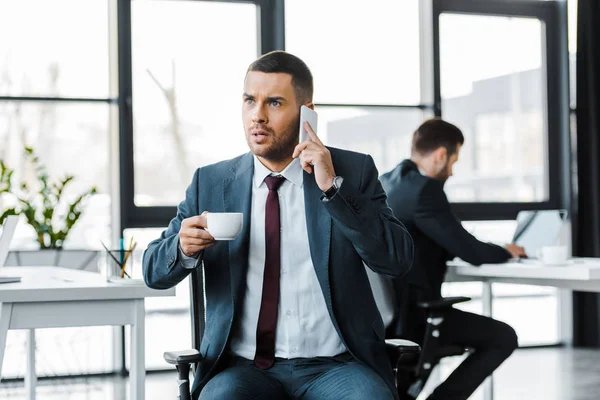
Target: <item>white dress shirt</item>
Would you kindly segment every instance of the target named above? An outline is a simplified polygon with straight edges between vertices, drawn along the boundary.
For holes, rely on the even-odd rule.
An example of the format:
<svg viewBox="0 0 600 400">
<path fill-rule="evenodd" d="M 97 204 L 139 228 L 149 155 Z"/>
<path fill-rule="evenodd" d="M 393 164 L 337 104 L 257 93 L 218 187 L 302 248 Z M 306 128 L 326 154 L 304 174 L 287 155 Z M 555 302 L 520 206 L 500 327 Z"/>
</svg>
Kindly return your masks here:
<svg viewBox="0 0 600 400">
<path fill-rule="evenodd" d="M 246 279 L 246 289 L 243 309 L 231 339 L 231 351 L 236 355 L 249 359 L 254 359 L 256 348 L 256 332 L 262 296 L 263 278 L 265 262 L 265 215 L 266 199 L 269 191 L 264 180 L 268 175 L 281 175 L 287 179 L 278 189 L 279 199 L 281 236 L 280 241 L 281 260 L 280 265 L 280 291 L 275 344 L 275 357 L 286 358 L 332 356 L 345 352 L 346 348 L 334 327 L 311 259 L 306 223 L 303 183 L 303 172 L 299 160 L 295 159 L 279 174 L 270 172 L 255 156 L 252 195 L 248 273 Z"/>
</svg>

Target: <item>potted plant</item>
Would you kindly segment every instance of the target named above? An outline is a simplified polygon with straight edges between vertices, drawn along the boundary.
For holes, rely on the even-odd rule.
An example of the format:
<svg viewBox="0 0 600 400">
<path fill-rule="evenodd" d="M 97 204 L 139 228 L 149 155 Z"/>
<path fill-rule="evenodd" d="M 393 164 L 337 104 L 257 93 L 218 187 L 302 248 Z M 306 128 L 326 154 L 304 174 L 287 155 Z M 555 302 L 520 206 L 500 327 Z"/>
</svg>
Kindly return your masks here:
<svg viewBox="0 0 600 400">
<path fill-rule="evenodd" d="M 64 189 L 73 181 L 74 176 L 70 175 L 58 180 L 50 178 L 45 167 L 41 162 L 31 147 L 25 147 L 25 159 L 33 168 L 36 179 L 34 184 L 27 183 L 23 178 L 17 188 L 12 183 L 14 171 L 7 166 L 4 161 L 0 159 L 0 202 L 3 196 L 12 197 L 12 207 L 4 209 L 0 208 L 0 225 L 8 215 L 23 215 L 28 225 L 35 230 L 37 242 L 41 249 L 50 249 L 61 250 L 69 233 L 81 216 L 86 200 L 98 191 L 94 186 L 78 196 L 70 203 L 64 198 Z"/>
</svg>

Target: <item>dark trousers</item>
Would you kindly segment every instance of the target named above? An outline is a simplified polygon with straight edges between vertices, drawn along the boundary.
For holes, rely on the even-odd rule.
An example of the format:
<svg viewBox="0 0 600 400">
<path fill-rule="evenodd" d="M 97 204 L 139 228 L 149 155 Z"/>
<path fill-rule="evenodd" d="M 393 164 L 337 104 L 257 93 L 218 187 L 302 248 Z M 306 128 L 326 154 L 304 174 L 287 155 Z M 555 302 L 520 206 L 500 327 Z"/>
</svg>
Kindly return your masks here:
<svg viewBox="0 0 600 400">
<path fill-rule="evenodd" d="M 509 357 L 518 346 L 517 336 L 513 328 L 506 324 L 488 317 L 452 309 L 445 318 L 440 327 L 440 345 L 459 345 L 472 348 L 476 350 L 462 362 L 443 383 L 439 385 L 427 400 L 466 400 L 500 364 Z"/>
<path fill-rule="evenodd" d="M 394 396 L 382 378 L 364 364 L 356 361 L 348 352 L 334 357 L 325 357 L 288 359 L 277 359 L 271 368 L 263 370 L 254 366 L 253 361 L 234 356 L 229 366 L 212 378 L 203 389 L 199 396 L 199 400 L 266 400 L 291 399 L 314 400 L 364 400 L 368 399 L 393 400 Z"/>
</svg>

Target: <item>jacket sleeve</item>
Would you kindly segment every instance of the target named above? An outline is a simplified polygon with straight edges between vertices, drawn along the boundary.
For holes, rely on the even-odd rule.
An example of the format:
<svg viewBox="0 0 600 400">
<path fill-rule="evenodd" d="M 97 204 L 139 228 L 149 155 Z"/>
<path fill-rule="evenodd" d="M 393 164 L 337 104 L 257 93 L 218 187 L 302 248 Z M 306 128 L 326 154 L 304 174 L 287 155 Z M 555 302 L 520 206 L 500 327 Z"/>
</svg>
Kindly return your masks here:
<svg viewBox="0 0 600 400">
<path fill-rule="evenodd" d="M 509 252 L 502 247 L 494 244 L 479 241 L 465 229 L 457 218 L 452 214 L 450 206 L 441 184 L 431 179 L 422 188 L 414 216 L 417 227 L 426 235 L 447 251 L 450 255 L 458 257 L 474 265 L 480 265 L 486 263 L 501 263 L 507 261 L 511 256 Z"/>
<path fill-rule="evenodd" d="M 411 268 L 414 254 L 414 250 L 412 238 L 404 226 L 394 215 L 387 203 L 387 197 L 378 178 L 378 173 L 372 158 L 367 155 L 364 159 L 361 172 L 360 187 L 356 188 L 344 182 L 335 196 L 330 201 L 324 201 L 325 206 L 341 231 L 349 239 L 364 262 L 375 272 L 391 277 L 403 276 Z"/>
<path fill-rule="evenodd" d="M 187 189 L 185 199 L 178 206 L 177 214 L 170 222 L 166 230 L 162 232 L 161 236 L 149 244 L 143 256 L 143 275 L 147 286 L 156 289 L 167 289 L 172 287 L 183 280 L 192 270 L 183 266 L 179 250 L 179 232 L 183 219 L 193 216 L 198 215 L 198 202 L 199 170 L 197 170 L 190 185 Z M 201 265 L 201 253 L 196 265 Z"/>
</svg>

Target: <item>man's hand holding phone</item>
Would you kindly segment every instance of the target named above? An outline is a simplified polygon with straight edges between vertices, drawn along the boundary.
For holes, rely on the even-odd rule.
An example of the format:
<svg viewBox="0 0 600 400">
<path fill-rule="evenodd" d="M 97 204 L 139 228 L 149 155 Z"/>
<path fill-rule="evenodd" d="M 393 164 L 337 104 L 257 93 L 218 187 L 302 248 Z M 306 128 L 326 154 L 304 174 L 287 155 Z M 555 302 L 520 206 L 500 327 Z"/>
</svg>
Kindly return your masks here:
<svg viewBox="0 0 600 400">
<path fill-rule="evenodd" d="M 207 227 L 207 216 L 208 212 L 204 211 L 201 215 L 184 219 L 182 222 L 179 233 L 179 244 L 181 249 L 186 256 L 191 257 L 196 256 L 200 251 L 213 246 L 216 242 L 212 235 L 204 229 Z"/>
<path fill-rule="evenodd" d="M 306 120 L 303 127 L 306 131 L 310 140 L 301 141 L 295 148 L 292 157 L 299 158 L 303 169 L 310 174 L 314 169 L 314 174 L 316 182 L 319 187 L 323 192 L 329 189 L 333 184 L 334 177 L 336 176 L 329 150 L 323 144 L 317 136 L 310 124 Z"/>
</svg>

